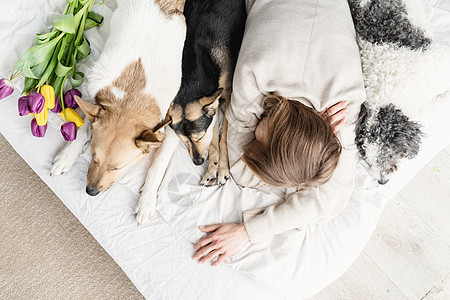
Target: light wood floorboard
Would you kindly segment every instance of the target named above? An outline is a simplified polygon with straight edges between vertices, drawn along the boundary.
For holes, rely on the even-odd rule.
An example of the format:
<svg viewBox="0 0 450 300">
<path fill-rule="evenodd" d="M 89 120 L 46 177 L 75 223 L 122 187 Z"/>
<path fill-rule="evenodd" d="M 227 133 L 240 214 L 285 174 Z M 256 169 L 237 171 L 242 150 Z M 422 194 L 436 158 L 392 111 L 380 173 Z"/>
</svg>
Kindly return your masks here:
<svg viewBox="0 0 450 300">
<path fill-rule="evenodd" d="M 423 219 L 449 246 L 450 244 L 450 151 L 444 151 L 424 168 L 419 175 L 412 179 L 407 188 L 403 189 L 400 195 Z"/>
<path fill-rule="evenodd" d="M 335 299 L 421 299 L 431 300 L 440 299 L 450 299 L 450 149 L 450 145 L 422 169 L 420 173 L 403 188 L 400 193 L 389 202 L 370 241 L 359 258 L 342 277 L 312 298 L 316 300 Z"/>
<path fill-rule="evenodd" d="M 445 278 L 428 293 L 427 293 L 423 299 L 424 300 L 446 300 L 450 299 L 450 277 L 449 275 Z"/>
<path fill-rule="evenodd" d="M 406 295 L 408 299 L 419 299 L 424 295 L 446 276 L 450 262 L 450 252 L 447 245 L 420 216 L 411 207 L 401 196 L 397 196 L 387 206 L 380 221 L 380 223 L 364 251 L 375 263 L 383 272 L 388 278 L 392 280 L 401 291 Z"/>
<path fill-rule="evenodd" d="M 382 299 L 403 299 L 407 300 L 407 298 L 383 272 L 378 267 L 365 253 L 362 253 L 356 262 L 352 266 L 340 279 L 317 295 L 316 295 L 315 299 Z M 361 285 L 361 274 L 365 274 L 364 282 L 371 283 L 369 284 Z M 358 288 L 354 289 L 356 285 Z"/>
</svg>

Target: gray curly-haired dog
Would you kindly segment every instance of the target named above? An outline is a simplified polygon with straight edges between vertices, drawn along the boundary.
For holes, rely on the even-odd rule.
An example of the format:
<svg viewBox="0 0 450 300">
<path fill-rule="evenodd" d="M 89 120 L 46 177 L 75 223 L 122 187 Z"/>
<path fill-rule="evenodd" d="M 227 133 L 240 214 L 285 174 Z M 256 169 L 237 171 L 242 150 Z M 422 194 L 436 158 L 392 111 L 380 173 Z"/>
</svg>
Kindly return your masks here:
<svg viewBox="0 0 450 300">
<path fill-rule="evenodd" d="M 420 114 L 436 101 L 444 93 L 449 93 L 450 82 L 449 77 L 450 53 L 448 48 L 434 45 L 428 31 L 429 10 L 427 1 L 420 2 L 409 0 L 348 0 L 355 26 L 360 49 L 367 100 L 362 106 L 356 131 L 356 143 L 362 157 L 370 167 L 370 173 L 382 184 L 387 183 L 391 174 L 397 169 L 403 158 L 413 159 L 419 152 L 421 143 L 424 134 L 420 122 Z"/>
</svg>

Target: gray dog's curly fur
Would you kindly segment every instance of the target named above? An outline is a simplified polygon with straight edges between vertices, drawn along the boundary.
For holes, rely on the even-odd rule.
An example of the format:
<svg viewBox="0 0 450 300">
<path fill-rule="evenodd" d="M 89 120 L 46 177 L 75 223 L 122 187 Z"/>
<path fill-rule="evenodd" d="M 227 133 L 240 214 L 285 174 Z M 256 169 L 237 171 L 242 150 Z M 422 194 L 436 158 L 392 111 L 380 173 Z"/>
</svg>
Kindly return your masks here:
<svg viewBox="0 0 450 300">
<path fill-rule="evenodd" d="M 361 0 L 348 0 L 356 30 L 358 36 L 372 43 L 388 43 L 395 44 L 401 47 L 406 47 L 412 50 L 423 50 L 427 49 L 431 42 L 422 29 L 412 25 L 408 18 L 408 15 L 405 7 L 401 0 L 374 0 L 361 8 Z"/>
<path fill-rule="evenodd" d="M 397 170 L 397 166 L 401 159 L 406 158 L 411 159 L 418 154 L 423 134 L 418 123 L 412 121 L 398 108 L 392 104 L 382 107 L 377 106 L 370 98 L 362 105 L 356 132 L 356 143 L 362 157 L 369 165 L 372 172 L 380 184 L 385 184 L 388 180 L 389 174 Z M 413 51 L 424 51 L 429 47 L 431 40 L 425 34 L 423 30 L 412 25 L 408 18 L 407 10 L 401 0 L 373 0 L 361 7 L 361 0 L 348 0 L 358 37 L 373 44 L 389 43 L 402 48 L 407 48 Z"/>
<path fill-rule="evenodd" d="M 423 135 L 420 124 L 412 121 L 397 108 L 392 104 L 378 109 L 377 111 L 368 108 L 362 103 L 360 115 L 356 128 L 356 143 L 359 151 L 364 159 L 366 156 L 366 148 L 369 144 L 376 145 L 377 151 L 376 166 L 372 165 L 379 174 L 378 180 L 380 184 L 385 184 L 388 180 L 388 176 L 393 172 L 397 170 L 397 164 L 401 159 L 406 158 L 410 159 L 416 156 L 420 149 L 421 139 Z"/>
</svg>

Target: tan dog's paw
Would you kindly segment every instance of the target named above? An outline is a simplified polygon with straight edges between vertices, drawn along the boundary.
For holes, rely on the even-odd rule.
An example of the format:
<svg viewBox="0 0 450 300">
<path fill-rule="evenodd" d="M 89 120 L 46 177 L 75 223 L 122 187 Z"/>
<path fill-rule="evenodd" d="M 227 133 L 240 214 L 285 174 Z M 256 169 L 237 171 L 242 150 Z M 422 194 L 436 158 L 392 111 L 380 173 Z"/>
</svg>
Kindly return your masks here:
<svg viewBox="0 0 450 300">
<path fill-rule="evenodd" d="M 203 186 L 208 186 L 206 187 L 212 186 L 217 184 L 217 171 L 218 169 L 217 164 L 210 164 L 208 169 L 206 173 L 203 177 L 200 184 Z"/>
<path fill-rule="evenodd" d="M 229 169 L 228 167 L 224 167 L 220 166 L 218 172 L 218 179 L 217 181 L 219 186 L 221 186 L 225 184 L 230 177 Z"/>
<path fill-rule="evenodd" d="M 135 211 L 135 216 L 139 226 L 148 223 L 150 220 L 155 211 L 155 207 L 154 203 L 156 203 L 156 200 L 154 201 L 147 199 L 146 199 L 141 195 L 136 206 Z"/>
<path fill-rule="evenodd" d="M 50 176 L 53 177 L 59 176 L 70 171 L 74 163 L 81 153 L 82 149 L 75 144 L 69 143 L 57 154 L 53 161 L 50 172 Z"/>
</svg>

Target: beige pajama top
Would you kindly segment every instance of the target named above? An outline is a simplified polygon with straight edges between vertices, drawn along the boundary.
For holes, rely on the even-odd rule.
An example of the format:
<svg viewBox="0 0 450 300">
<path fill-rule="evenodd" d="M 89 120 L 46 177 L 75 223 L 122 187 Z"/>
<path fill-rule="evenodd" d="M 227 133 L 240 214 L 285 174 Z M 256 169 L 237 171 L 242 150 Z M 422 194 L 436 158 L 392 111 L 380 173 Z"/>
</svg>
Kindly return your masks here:
<svg viewBox="0 0 450 300">
<path fill-rule="evenodd" d="M 320 111 L 333 104 L 345 99 L 350 102 L 347 123 L 338 135 L 343 149 L 338 165 L 330 181 L 320 187 L 303 190 L 299 188 L 280 189 L 272 187 L 273 191 L 283 196 L 285 201 L 276 205 L 244 212 L 243 221 L 251 242 L 258 242 L 290 229 L 300 228 L 306 225 L 327 222 L 340 213 L 348 202 L 354 187 L 355 171 L 358 155 L 354 140 L 355 136 L 354 130 L 361 103 L 365 100 L 365 95 L 359 51 L 356 40 L 355 31 L 348 5 L 346 0 L 257 0 L 248 4 L 249 12 L 245 33 L 233 81 L 233 92 L 230 105 L 226 114 L 229 121 L 228 142 L 232 178 L 240 185 L 257 188 L 263 185 L 260 181 L 241 160 L 242 147 L 254 138 L 254 130 L 263 111 L 262 101 L 267 93 L 274 93 L 292 100 L 297 100 L 308 106 Z"/>
</svg>

